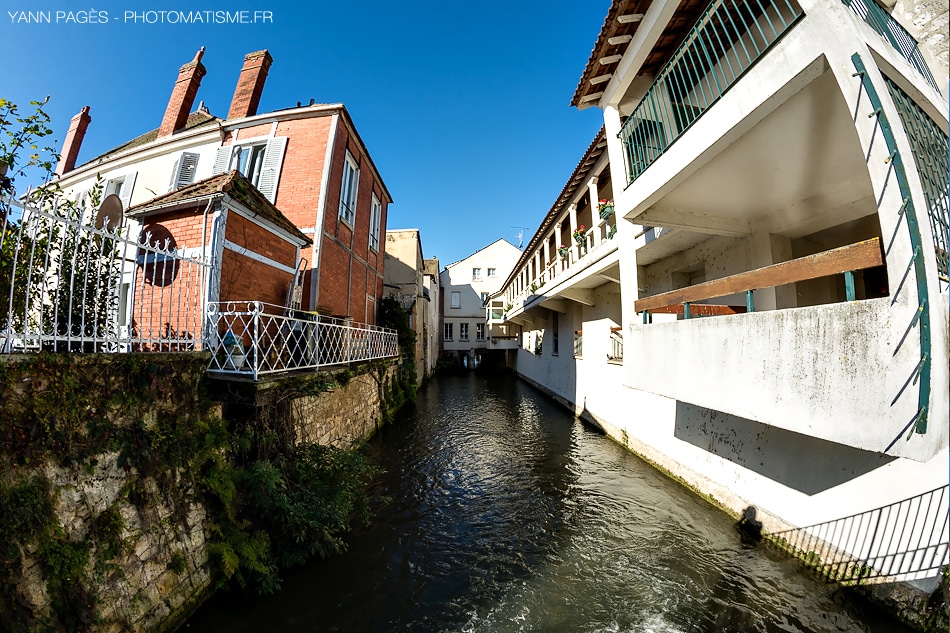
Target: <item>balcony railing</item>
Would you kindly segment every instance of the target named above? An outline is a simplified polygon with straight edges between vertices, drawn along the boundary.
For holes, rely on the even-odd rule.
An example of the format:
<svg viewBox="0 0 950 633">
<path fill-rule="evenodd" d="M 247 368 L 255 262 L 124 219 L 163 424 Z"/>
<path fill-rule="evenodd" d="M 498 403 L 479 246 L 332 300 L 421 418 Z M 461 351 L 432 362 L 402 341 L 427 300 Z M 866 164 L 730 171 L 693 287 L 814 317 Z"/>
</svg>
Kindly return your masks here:
<svg viewBox="0 0 950 633">
<path fill-rule="evenodd" d="M 790 0 L 714 0 L 703 13 L 669 61 L 663 67 L 637 107 L 626 121 L 620 133 L 625 152 L 628 184 L 633 182 L 691 125 L 782 37 L 803 14 L 800 8 Z"/>
<path fill-rule="evenodd" d="M 950 178 L 948 178 L 948 137 L 936 123 L 899 87 L 885 76 L 885 80 L 911 144 L 916 165 L 927 204 L 927 209 L 931 227 L 939 276 L 945 282 L 950 281 L 950 224 L 948 224 L 948 193 L 950 193 Z"/>
<path fill-rule="evenodd" d="M 919 44 L 916 39 L 874 0 L 842 0 L 852 11 L 871 27 L 909 62 L 926 80 L 935 90 L 939 90 L 935 80 L 919 49 Z"/>
<path fill-rule="evenodd" d="M 214 354 L 207 370 L 216 374 L 246 377 L 257 381 L 261 375 L 304 369 L 317 369 L 328 366 L 393 357 L 398 353 L 397 334 L 395 330 L 296 311 L 289 315 L 284 307 L 255 301 L 243 302 L 211 303 L 208 307 L 208 349 Z"/>
<path fill-rule="evenodd" d="M 543 292 L 545 288 L 550 288 L 550 284 L 569 277 L 592 262 L 611 252 L 616 248 L 616 242 L 612 241 L 616 233 L 616 225 L 604 223 L 592 227 L 585 232 L 581 241 L 573 241 L 571 245 L 567 246 L 563 255 L 558 253 L 555 259 L 542 268 L 538 275 L 527 283 L 527 287 L 509 297 L 513 308 L 519 308 L 531 301 L 532 297 Z"/>
<path fill-rule="evenodd" d="M 694 315 L 711 316 L 754 311 L 753 290 L 772 287 L 844 273 L 845 277 L 846 298 L 849 302 L 855 300 L 854 271 L 884 265 L 879 238 L 865 241 L 750 271 L 647 297 L 635 302 L 635 311 L 644 315 L 644 323 L 648 322 L 650 313 L 681 313 L 687 319 Z M 746 306 L 734 306 L 699 304 L 694 302 L 746 292 Z"/>
</svg>

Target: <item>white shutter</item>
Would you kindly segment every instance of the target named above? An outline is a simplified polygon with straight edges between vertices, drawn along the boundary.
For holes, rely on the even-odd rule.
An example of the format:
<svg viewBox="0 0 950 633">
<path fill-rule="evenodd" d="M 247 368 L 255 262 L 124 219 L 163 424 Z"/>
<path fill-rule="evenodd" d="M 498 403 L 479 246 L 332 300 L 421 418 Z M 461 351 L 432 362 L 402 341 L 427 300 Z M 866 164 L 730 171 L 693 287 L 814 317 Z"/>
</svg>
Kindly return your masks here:
<svg viewBox="0 0 950 633">
<path fill-rule="evenodd" d="M 285 137 L 276 137 L 268 140 L 266 147 L 260 176 L 258 182 L 258 189 L 272 204 L 276 198 L 276 193 L 283 159 L 288 139 Z"/>
<path fill-rule="evenodd" d="M 123 211 L 127 211 L 130 205 L 131 197 L 137 172 L 133 172 L 125 176 L 118 194 L 122 202 L 123 207 Z"/>
<path fill-rule="evenodd" d="M 191 184 L 195 181 L 195 177 L 199 156 L 198 154 L 185 152 L 181 157 L 176 180 L 176 188 Z"/>
<path fill-rule="evenodd" d="M 226 171 L 229 163 L 233 146 L 228 145 L 217 149 L 215 160 L 213 167 L 213 175 L 217 175 Z"/>
<path fill-rule="evenodd" d="M 179 175 L 181 160 L 179 159 L 175 161 L 172 171 L 167 191 L 171 192 L 177 188 L 176 184 L 179 178 Z"/>
</svg>

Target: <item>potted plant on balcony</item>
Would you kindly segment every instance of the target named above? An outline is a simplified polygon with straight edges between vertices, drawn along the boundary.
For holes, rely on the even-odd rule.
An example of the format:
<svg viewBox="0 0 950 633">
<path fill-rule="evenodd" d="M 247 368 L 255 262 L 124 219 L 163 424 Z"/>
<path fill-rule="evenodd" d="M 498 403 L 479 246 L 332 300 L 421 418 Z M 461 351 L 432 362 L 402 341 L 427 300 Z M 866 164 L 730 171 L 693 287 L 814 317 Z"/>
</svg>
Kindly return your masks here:
<svg viewBox="0 0 950 633">
<path fill-rule="evenodd" d="M 574 230 L 572 234 L 575 241 L 579 244 L 583 243 L 585 240 L 585 234 L 586 228 L 584 225 L 580 225 L 577 229 Z"/>
<path fill-rule="evenodd" d="M 614 214 L 614 205 L 613 201 L 609 201 L 605 199 L 601 199 L 599 202 L 599 214 L 602 219 L 606 219 Z"/>
<path fill-rule="evenodd" d="M 561 258 L 568 258 L 570 251 L 570 247 L 561 243 L 557 250 Z"/>
<path fill-rule="evenodd" d="M 225 351 L 225 361 L 222 368 L 230 370 L 239 370 L 243 369 L 245 362 L 245 355 L 243 346 L 236 338 L 230 330 L 223 336 L 222 345 Z"/>
</svg>

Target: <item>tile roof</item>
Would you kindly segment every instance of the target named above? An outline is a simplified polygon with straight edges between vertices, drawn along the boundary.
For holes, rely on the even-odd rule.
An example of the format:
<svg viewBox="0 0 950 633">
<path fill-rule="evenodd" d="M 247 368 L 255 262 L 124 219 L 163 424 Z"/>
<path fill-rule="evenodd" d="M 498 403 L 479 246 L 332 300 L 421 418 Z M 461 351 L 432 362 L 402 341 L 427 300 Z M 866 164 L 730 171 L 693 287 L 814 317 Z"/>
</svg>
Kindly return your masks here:
<svg viewBox="0 0 950 633">
<path fill-rule="evenodd" d="M 266 219 L 276 226 L 302 239 L 307 243 L 312 243 L 311 239 L 300 231 L 291 221 L 244 177 L 238 171 L 231 171 L 210 177 L 154 198 L 146 202 L 134 206 L 127 210 L 126 214 L 133 217 L 141 217 L 180 203 L 184 204 L 210 197 L 227 194 L 255 213 Z"/>
<path fill-rule="evenodd" d="M 628 36 L 632 38 L 640 25 L 640 20 L 620 22 L 620 17 L 647 13 L 654 0 L 614 0 L 611 6 L 570 104 L 581 109 L 597 105 L 599 98 L 596 94 L 605 90 L 629 44 Z M 649 52 L 641 67 L 635 71 L 637 75 L 644 74 L 655 76 L 686 36 L 704 8 L 708 5 L 708 0 L 680 0 L 676 11 Z M 590 80 L 607 76 L 603 81 L 595 84 Z M 611 44 L 611 39 L 618 43 Z"/>
<path fill-rule="evenodd" d="M 115 155 L 127 150 L 142 146 L 157 140 L 158 136 L 158 128 L 148 132 L 126 142 L 80 165 L 77 169 L 84 166 L 110 158 Z M 185 125 L 179 132 L 192 130 L 201 127 L 210 125 L 216 122 L 223 122 L 223 120 L 203 110 L 199 110 L 190 114 L 187 119 Z"/>
</svg>

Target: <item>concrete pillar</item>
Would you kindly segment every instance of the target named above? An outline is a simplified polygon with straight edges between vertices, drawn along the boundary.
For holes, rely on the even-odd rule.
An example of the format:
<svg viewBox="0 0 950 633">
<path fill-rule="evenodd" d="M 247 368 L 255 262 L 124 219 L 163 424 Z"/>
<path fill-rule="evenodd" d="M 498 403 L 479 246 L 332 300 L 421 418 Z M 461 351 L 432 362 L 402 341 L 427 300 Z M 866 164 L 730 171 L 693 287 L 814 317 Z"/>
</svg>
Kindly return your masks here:
<svg viewBox="0 0 950 633">
<path fill-rule="evenodd" d="M 753 230 L 750 240 L 750 268 L 755 269 L 790 260 L 792 256 L 791 241 L 787 238 L 772 234 L 763 229 Z M 766 288 L 755 290 L 754 297 L 756 311 L 796 307 L 797 299 L 794 284 L 789 286 Z"/>
<path fill-rule="evenodd" d="M 595 245 L 601 243 L 601 232 L 599 229 L 604 223 L 599 214 L 599 204 L 598 177 L 594 175 L 588 182 L 588 190 L 590 203 L 592 211 L 592 228 L 598 229 L 593 232 Z"/>
</svg>

